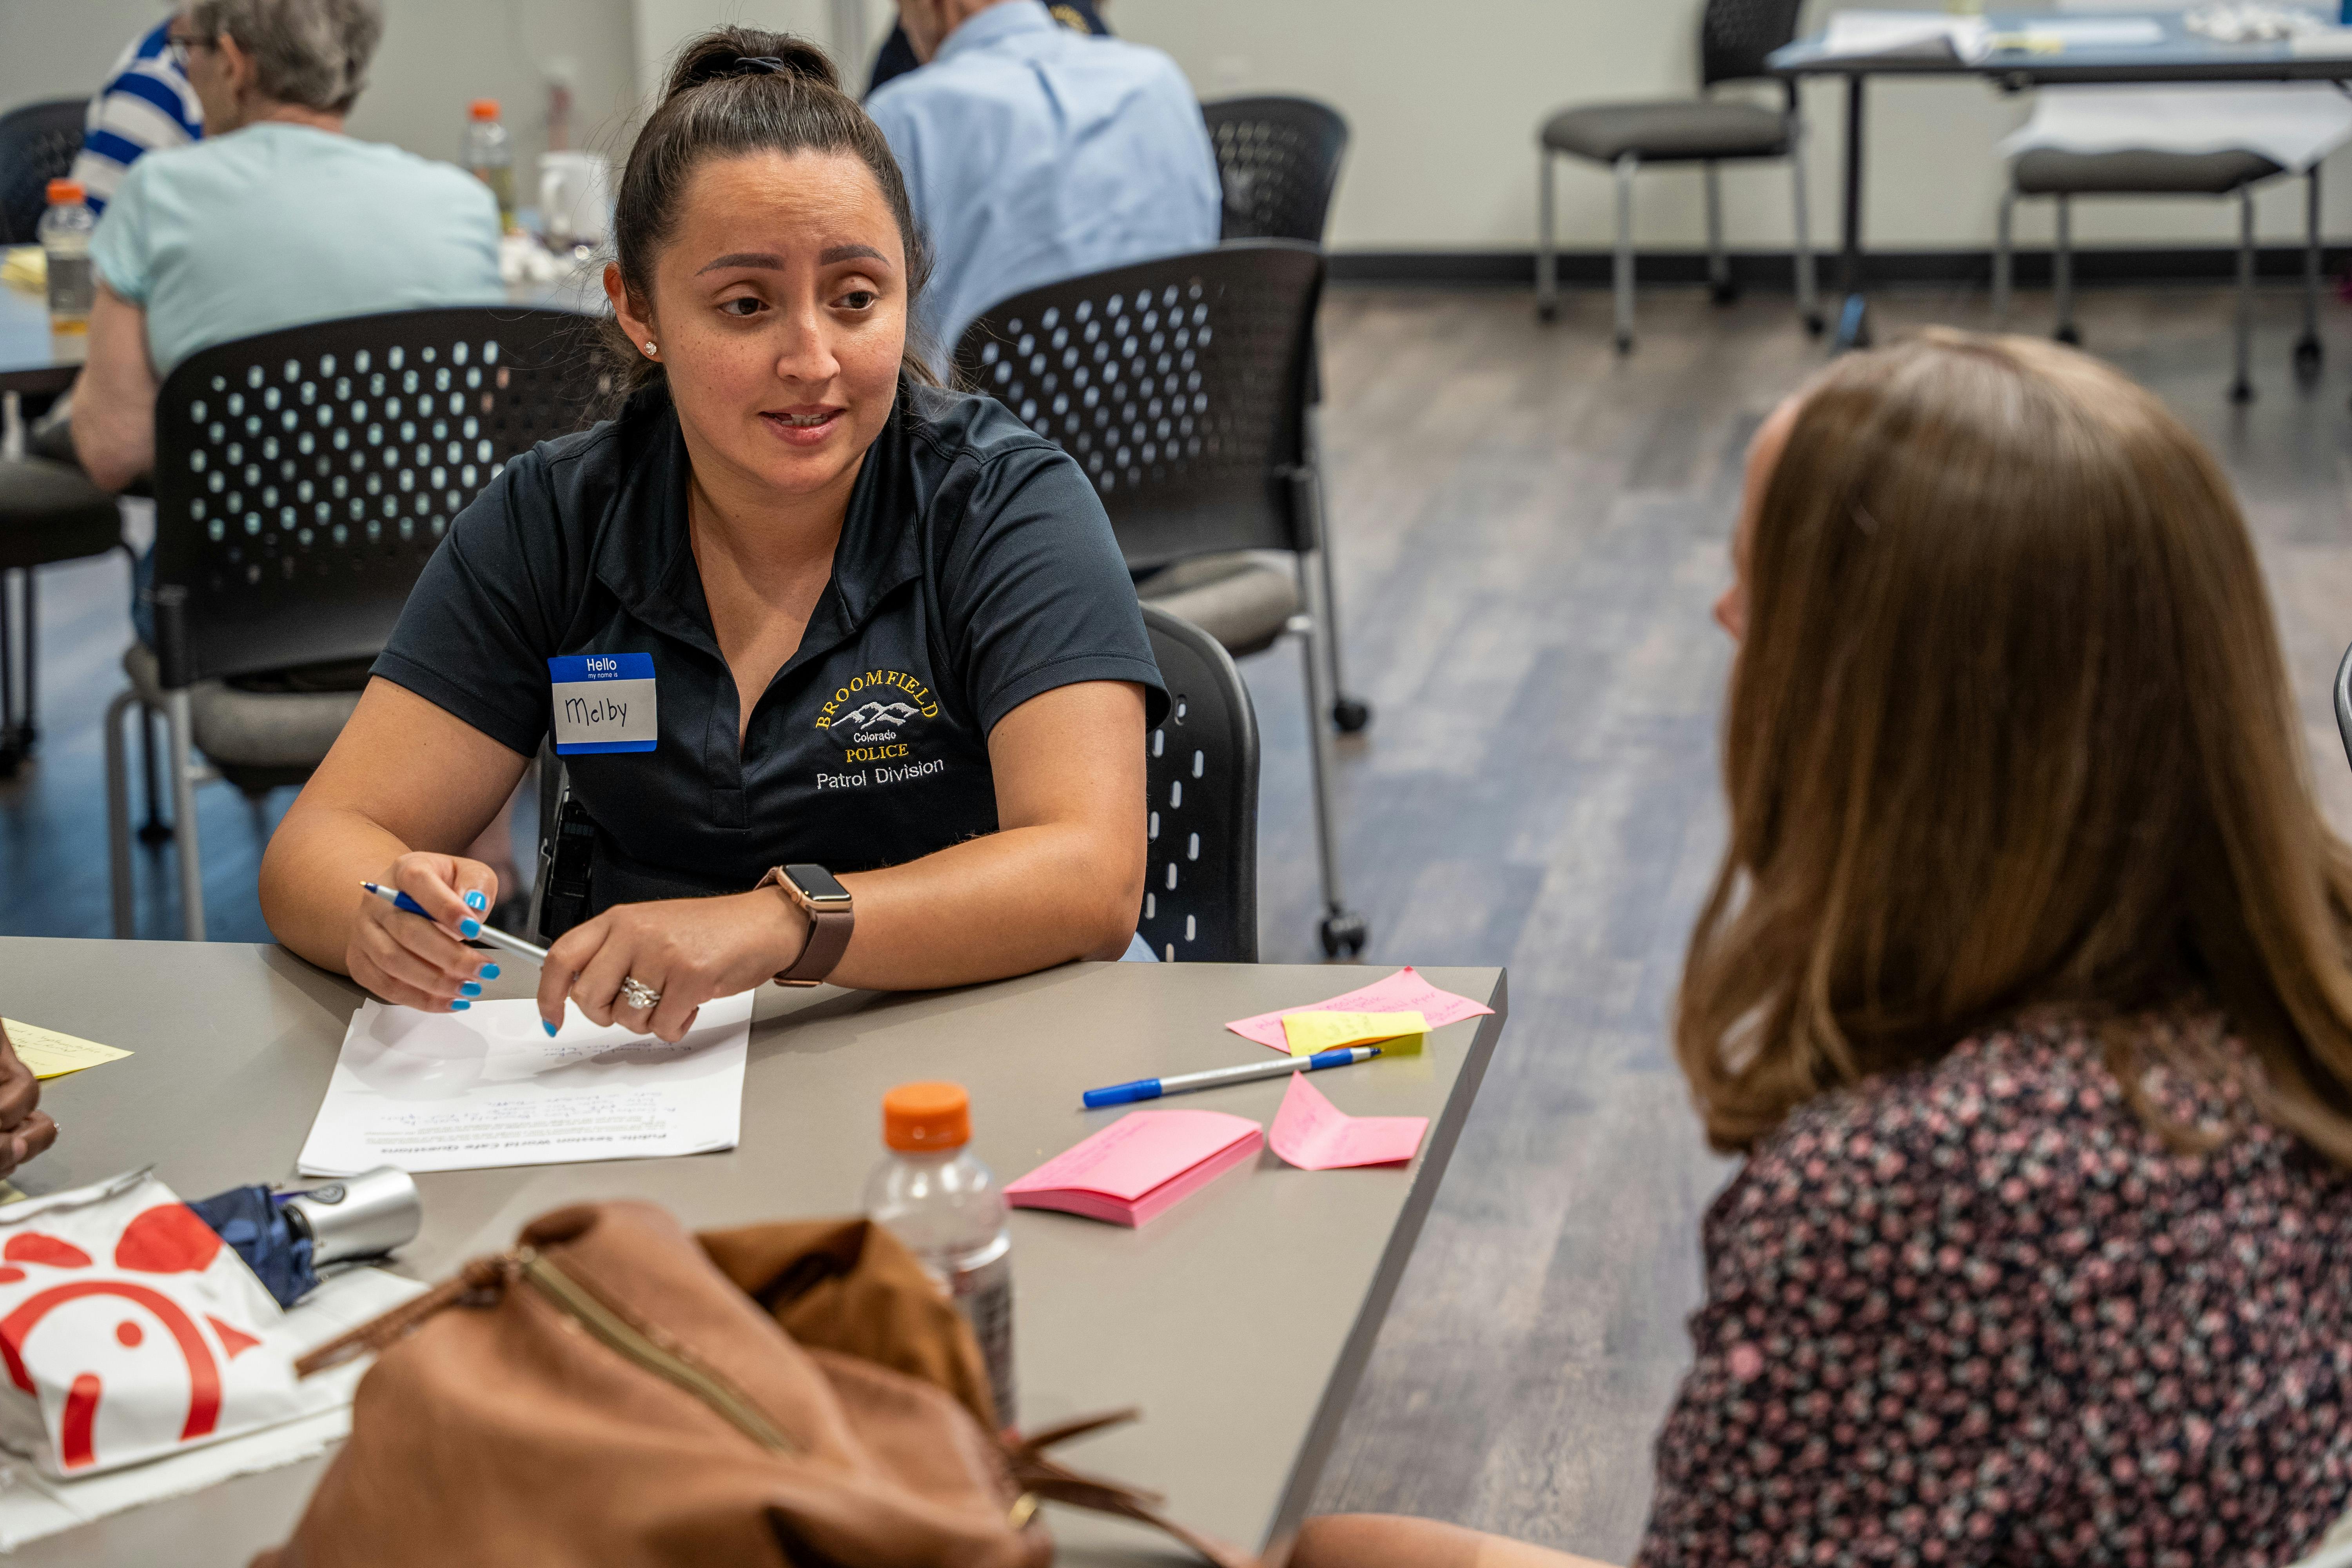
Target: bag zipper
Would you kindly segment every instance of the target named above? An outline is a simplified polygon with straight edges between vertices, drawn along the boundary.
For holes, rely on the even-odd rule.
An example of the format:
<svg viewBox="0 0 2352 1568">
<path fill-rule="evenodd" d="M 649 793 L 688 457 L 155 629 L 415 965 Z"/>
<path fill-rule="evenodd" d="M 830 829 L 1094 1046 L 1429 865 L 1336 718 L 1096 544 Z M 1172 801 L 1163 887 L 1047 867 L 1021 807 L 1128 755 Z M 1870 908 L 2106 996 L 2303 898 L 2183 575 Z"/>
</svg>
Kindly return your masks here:
<svg viewBox="0 0 2352 1568">
<path fill-rule="evenodd" d="M 522 1247 L 515 1255 L 520 1276 L 595 1337 L 621 1355 L 689 1393 L 766 1449 L 779 1453 L 798 1453 L 800 1447 L 778 1431 L 754 1405 L 716 1375 L 657 1344 L 533 1248 Z"/>
</svg>

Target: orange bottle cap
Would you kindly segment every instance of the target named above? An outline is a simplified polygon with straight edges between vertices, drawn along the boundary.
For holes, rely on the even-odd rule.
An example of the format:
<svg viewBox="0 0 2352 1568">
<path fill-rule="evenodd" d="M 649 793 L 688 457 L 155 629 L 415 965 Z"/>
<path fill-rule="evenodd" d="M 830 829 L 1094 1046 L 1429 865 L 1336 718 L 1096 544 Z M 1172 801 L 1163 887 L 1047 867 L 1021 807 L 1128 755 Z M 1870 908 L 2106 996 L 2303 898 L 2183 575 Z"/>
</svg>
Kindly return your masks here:
<svg viewBox="0 0 2352 1568">
<path fill-rule="evenodd" d="M 887 1093 L 884 1100 L 884 1141 L 890 1149 L 905 1152 L 929 1152 L 961 1147 L 970 1142 L 969 1100 L 964 1088 L 947 1082 L 919 1082 L 898 1086 Z"/>
<path fill-rule="evenodd" d="M 79 183 L 66 179 L 55 179 L 47 182 L 46 193 L 47 205 L 81 204 L 86 198 L 86 189 Z"/>
<path fill-rule="evenodd" d="M 474 100 L 469 104 L 470 118 L 486 121 L 498 119 L 499 112 L 499 105 L 497 100 L 483 99 Z"/>
</svg>

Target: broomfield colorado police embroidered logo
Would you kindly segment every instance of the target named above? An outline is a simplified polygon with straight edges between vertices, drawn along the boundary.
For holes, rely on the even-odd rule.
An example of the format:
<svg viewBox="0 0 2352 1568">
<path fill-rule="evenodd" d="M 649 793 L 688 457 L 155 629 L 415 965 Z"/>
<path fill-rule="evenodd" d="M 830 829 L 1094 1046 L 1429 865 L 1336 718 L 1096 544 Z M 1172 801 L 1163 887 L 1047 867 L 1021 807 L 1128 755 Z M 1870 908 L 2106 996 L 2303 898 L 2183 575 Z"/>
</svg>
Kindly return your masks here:
<svg viewBox="0 0 2352 1568">
<path fill-rule="evenodd" d="M 814 725 L 841 745 L 844 768 L 857 770 L 838 774 L 818 772 L 818 788 L 857 788 L 872 784 L 893 784 L 944 771 L 943 760 L 914 760 L 908 731 L 940 712 L 934 694 L 913 676 L 899 670 L 873 670 L 855 676 L 821 706 Z"/>
</svg>

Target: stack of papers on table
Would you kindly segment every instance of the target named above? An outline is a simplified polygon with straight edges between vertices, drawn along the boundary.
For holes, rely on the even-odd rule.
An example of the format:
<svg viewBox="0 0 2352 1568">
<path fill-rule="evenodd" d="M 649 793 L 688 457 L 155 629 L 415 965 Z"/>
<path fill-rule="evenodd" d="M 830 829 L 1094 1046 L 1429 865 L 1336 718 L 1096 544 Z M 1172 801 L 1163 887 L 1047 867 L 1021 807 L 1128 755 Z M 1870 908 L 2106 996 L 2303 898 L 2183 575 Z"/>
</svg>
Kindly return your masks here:
<svg viewBox="0 0 2352 1568">
<path fill-rule="evenodd" d="M 1058 1210 L 1114 1224 L 1139 1226 L 1255 1154 L 1265 1140 L 1259 1125 L 1244 1118 L 1197 1110 L 1133 1111 L 1005 1188 L 1012 1206 Z"/>
<path fill-rule="evenodd" d="M 1972 64 L 1992 51 L 1990 26 L 1982 16 L 1957 16 L 1902 11 L 1847 10 L 1832 15 L 1823 42 L 1823 53 L 1833 58 L 1874 58 L 1894 56 L 1937 58 L 1947 56 Z"/>
<path fill-rule="evenodd" d="M 617 1027 L 598 1028 L 572 1011 L 557 1037 L 547 1037 L 533 1001 L 480 1001 L 464 1014 L 433 1014 L 367 1001 L 352 1021 L 322 1105 L 298 1163 L 305 1175 L 350 1175 L 387 1163 L 413 1173 L 691 1154 L 737 1146 L 752 995 L 750 992 L 704 1004 L 695 1026 L 675 1046 Z"/>
</svg>

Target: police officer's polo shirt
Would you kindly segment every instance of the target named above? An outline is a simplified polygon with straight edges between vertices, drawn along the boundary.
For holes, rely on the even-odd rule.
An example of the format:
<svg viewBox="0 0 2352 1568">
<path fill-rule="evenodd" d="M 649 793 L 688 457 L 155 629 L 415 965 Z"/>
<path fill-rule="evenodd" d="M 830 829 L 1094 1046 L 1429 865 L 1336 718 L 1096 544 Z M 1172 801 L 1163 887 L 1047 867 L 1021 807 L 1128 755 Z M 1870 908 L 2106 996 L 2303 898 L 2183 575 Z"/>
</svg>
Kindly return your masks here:
<svg viewBox="0 0 2352 1568">
<path fill-rule="evenodd" d="M 761 694 L 738 752 L 738 689 L 718 646 L 688 533 L 688 457 L 672 405 L 660 390 L 639 394 L 618 418 L 520 456 L 459 518 L 425 568 L 374 671 L 527 756 L 553 731 L 574 791 L 598 827 L 592 906 L 750 889 L 775 864 L 814 861 L 840 872 L 902 864 L 999 826 L 986 740 L 996 722 L 1026 700 L 1067 684 L 1105 679 L 1141 684 L 1154 725 L 1168 706 L 1131 583 L 1092 484 L 1075 462 L 991 399 L 905 385 L 856 483 L 827 584 L 796 652 Z"/>
</svg>

